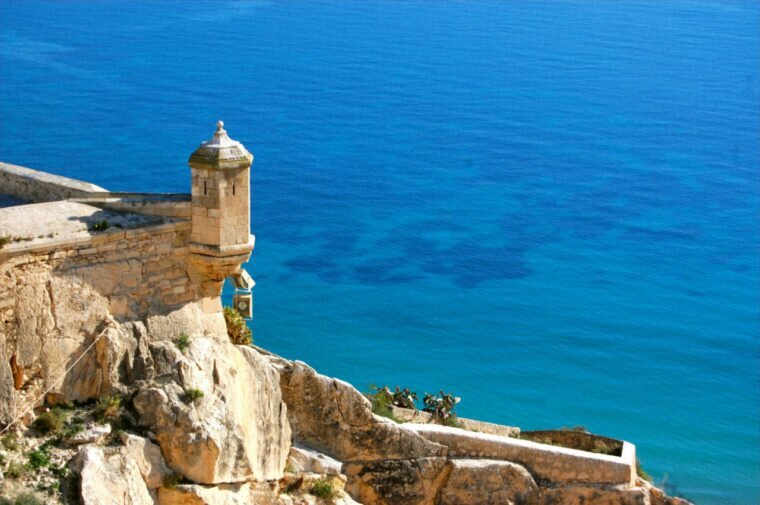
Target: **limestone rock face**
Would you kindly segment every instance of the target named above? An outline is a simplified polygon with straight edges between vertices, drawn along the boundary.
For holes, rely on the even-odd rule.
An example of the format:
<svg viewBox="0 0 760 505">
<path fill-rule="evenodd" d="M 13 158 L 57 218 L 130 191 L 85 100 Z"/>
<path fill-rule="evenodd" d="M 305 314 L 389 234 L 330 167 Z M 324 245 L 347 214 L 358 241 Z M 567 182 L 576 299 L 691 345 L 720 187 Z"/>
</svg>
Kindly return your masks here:
<svg viewBox="0 0 760 505">
<path fill-rule="evenodd" d="M 590 504 L 599 505 L 650 505 L 649 494 L 644 488 L 620 489 L 602 489 L 594 487 L 572 486 L 567 487 L 547 488 L 542 489 L 539 505 L 586 505 Z"/>
<path fill-rule="evenodd" d="M 88 427 L 82 431 L 71 436 L 63 439 L 64 446 L 71 447 L 87 444 L 100 442 L 111 433 L 111 424 L 99 425 L 95 424 Z"/>
<path fill-rule="evenodd" d="M 290 451 L 288 462 L 294 472 L 306 472 L 329 475 L 337 475 L 341 473 L 342 463 L 319 452 L 304 448 L 293 446 Z"/>
<path fill-rule="evenodd" d="M 196 485 L 182 485 L 170 488 L 164 487 L 158 491 L 158 505 L 248 505 L 272 503 L 272 501 L 266 502 L 255 501 L 251 491 L 251 486 L 247 483 L 242 484 L 230 484 L 211 487 Z"/>
<path fill-rule="evenodd" d="M 447 449 L 443 446 L 427 440 L 389 420 L 373 415 L 369 401 L 351 385 L 345 382 L 319 374 L 302 362 L 291 362 L 275 357 L 269 357 L 280 372 L 283 400 L 288 406 L 288 415 L 296 441 L 344 462 L 343 469 L 348 481 L 346 489 L 351 496 L 367 505 L 404 505 L 433 503 L 434 497 L 447 472 L 446 457 Z"/>
<path fill-rule="evenodd" d="M 15 396 L 13 375 L 9 363 L 9 358 L 5 353 L 5 338 L 2 332 L 0 332 L 0 425 L 5 425 L 10 422 L 16 414 L 15 403 Z"/>
<path fill-rule="evenodd" d="M 164 479 L 173 473 L 166 465 L 163 456 L 159 447 L 148 439 L 134 435 L 124 433 L 121 437 L 122 444 L 121 453 L 135 461 L 139 469 L 140 473 L 149 489 L 156 489 L 162 486 Z"/>
<path fill-rule="evenodd" d="M 280 372 L 283 401 L 288 405 L 288 416 L 296 439 L 343 462 L 425 458 L 446 456 L 446 448 L 401 428 L 393 422 L 374 415 L 371 410 L 371 404 L 361 393 L 348 383 L 321 375 L 302 362 L 290 362 L 280 359 L 275 361 Z"/>
<path fill-rule="evenodd" d="M 475 505 L 488 504 L 521 505 L 535 502 L 538 497 L 538 487 L 529 472 L 523 467 L 516 464 L 504 461 L 462 459 L 450 461 L 451 470 L 448 478 L 438 496 L 437 505 Z"/>
<path fill-rule="evenodd" d="M 640 478 L 636 478 L 636 486 L 644 489 L 649 493 L 650 505 L 693 505 L 692 503 L 684 499 L 676 497 L 670 497 L 665 494 L 663 490 L 655 486 L 650 482 Z"/>
<path fill-rule="evenodd" d="M 83 505 L 111 505 L 115 503 L 127 505 L 153 505 L 154 502 L 141 476 L 137 465 L 134 460 L 121 454 L 106 456 L 101 448 L 94 446 L 84 446 L 72 462 L 73 469 L 79 473 L 81 478 L 81 497 Z"/>
<path fill-rule="evenodd" d="M 252 349 L 209 338 L 195 338 L 183 355 L 171 342 L 157 342 L 150 345 L 154 363 L 152 383 L 141 389 L 133 399 L 133 404 L 140 416 L 140 422 L 153 432 L 169 467 L 192 481 L 202 484 L 226 484 L 254 480 L 261 481 L 281 478 L 290 448 L 290 428 L 287 417 L 287 409 L 281 399 L 278 374 L 265 358 Z M 185 392 L 195 388 L 204 394 L 201 398 L 190 400 Z"/>
<path fill-rule="evenodd" d="M 35 375 L 43 378 L 48 386 L 58 377 L 47 376 L 51 370 L 62 370 L 72 361 L 71 356 L 79 356 L 104 327 L 103 323 L 109 318 L 107 299 L 75 276 L 55 276 L 43 271 L 18 279 L 15 289 L 14 324 L 10 327 L 13 333 L 6 336 L 6 353 L 15 357 L 18 366 L 25 370 L 25 380 Z M 71 374 L 78 378 L 66 377 L 72 385 L 82 378 L 86 379 L 73 394 L 70 400 L 85 400 L 97 396 L 101 380 L 100 373 L 92 373 L 97 369 L 94 353 L 82 360 Z M 86 378 L 88 373 L 94 378 Z M 64 390 L 68 387 L 64 385 L 60 387 Z"/>
<path fill-rule="evenodd" d="M 448 475 L 447 460 L 440 457 L 390 460 L 359 463 L 348 463 L 343 467 L 348 480 L 346 490 L 365 505 L 411 505 L 434 504 L 437 492 Z"/>
<path fill-rule="evenodd" d="M 242 484 L 229 484 L 216 486 L 182 485 L 170 488 L 160 488 L 158 495 L 158 505 L 323 505 L 327 503 L 331 505 L 361 505 L 349 496 L 339 492 L 338 495 L 328 500 L 324 500 L 303 492 L 279 494 L 266 483 L 246 483 Z M 318 476 L 311 476 L 313 481 Z M 309 486 L 308 481 L 304 485 Z"/>
</svg>

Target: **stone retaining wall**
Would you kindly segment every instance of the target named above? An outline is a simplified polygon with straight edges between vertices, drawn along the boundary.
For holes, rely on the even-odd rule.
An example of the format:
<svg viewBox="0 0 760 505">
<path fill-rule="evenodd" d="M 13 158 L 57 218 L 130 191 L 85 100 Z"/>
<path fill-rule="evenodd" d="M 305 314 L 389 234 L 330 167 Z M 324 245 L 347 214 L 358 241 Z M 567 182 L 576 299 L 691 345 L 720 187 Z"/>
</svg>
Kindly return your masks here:
<svg viewBox="0 0 760 505">
<path fill-rule="evenodd" d="M 401 426 L 437 443 L 447 446 L 449 450 L 449 456 L 453 458 L 472 458 L 510 461 L 524 466 L 537 480 L 557 485 L 579 484 L 602 485 L 619 485 L 632 486 L 635 481 L 635 446 L 624 442 L 623 453 L 621 457 L 597 454 L 506 437 L 471 432 L 460 429 L 428 424 L 403 424 Z"/>
</svg>

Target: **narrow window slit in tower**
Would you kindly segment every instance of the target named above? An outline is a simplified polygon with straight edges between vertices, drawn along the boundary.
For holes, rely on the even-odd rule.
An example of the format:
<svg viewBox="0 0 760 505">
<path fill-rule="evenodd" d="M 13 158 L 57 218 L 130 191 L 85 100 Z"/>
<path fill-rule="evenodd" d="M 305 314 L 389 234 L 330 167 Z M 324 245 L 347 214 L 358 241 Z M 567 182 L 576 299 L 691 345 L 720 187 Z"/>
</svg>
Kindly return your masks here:
<svg viewBox="0 0 760 505">
<path fill-rule="evenodd" d="M 207 195 L 207 181 L 204 181 L 204 195 Z"/>
<path fill-rule="evenodd" d="M 235 184 L 233 184 L 233 186 L 232 191 L 234 197 L 235 194 Z"/>
</svg>

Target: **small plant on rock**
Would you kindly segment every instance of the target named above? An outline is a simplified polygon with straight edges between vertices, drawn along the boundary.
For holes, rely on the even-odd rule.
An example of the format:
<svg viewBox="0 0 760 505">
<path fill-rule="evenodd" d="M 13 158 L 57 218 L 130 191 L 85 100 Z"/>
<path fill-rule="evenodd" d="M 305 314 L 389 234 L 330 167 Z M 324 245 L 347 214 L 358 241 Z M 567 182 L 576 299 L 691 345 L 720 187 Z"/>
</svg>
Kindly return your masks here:
<svg viewBox="0 0 760 505">
<path fill-rule="evenodd" d="M 336 496 L 336 491 L 333 486 L 330 480 L 325 478 L 323 478 L 314 482 L 312 486 L 309 491 L 309 493 L 317 497 L 324 499 L 330 499 Z"/>
<path fill-rule="evenodd" d="M 185 333 L 180 333 L 175 342 L 176 347 L 181 351 L 179 352 L 183 352 L 191 345 L 191 340 L 189 336 Z"/>
<path fill-rule="evenodd" d="M 118 395 L 113 395 L 111 396 L 100 397 L 96 404 L 94 413 L 97 420 L 101 422 L 107 422 L 111 423 L 116 421 L 120 418 L 122 411 L 122 398 Z"/>
<path fill-rule="evenodd" d="M 106 220 L 105 220 L 94 223 L 91 229 L 93 231 L 103 231 L 107 230 L 110 226 L 109 222 Z"/>
<path fill-rule="evenodd" d="M 22 492 L 12 499 L 4 498 L 0 500 L 0 505 L 44 505 L 44 502 L 36 495 L 32 493 L 28 492 Z"/>
<path fill-rule="evenodd" d="M 77 416 L 73 418 L 70 422 L 61 432 L 61 436 L 64 438 L 69 438 L 83 431 L 84 429 L 84 423 L 83 419 Z"/>
<path fill-rule="evenodd" d="M 26 469 L 23 465 L 16 462 L 10 462 L 5 472 L 5 477 L 12 479 L 18 479 L 26 474 Z"/>
<path fill-rule="evenodd" d="M 12 238 L 8 236 L 0 236 L 0 249 L 1 249 L 6 245 L 12 242 Z"/>
<path fill-rule="evenodd" d="M 50 411 L 39 415 L 34 420 L 32 425 L 37 432 L 44 434 L 54 434 L 59 432 L 66 422 L 68 415 L 64 410 L 58 407 L 53 407 Z"/>
<path fill-rule="evenodd" d="M 424 406 L 423 411 L 427 412 L 432 414 L 436 420 L 443 423 L 452 416 L 455 415 L 453 411 L 455 407 L 461 400 L 459 397 L 456 397 L 452 394 L 448 394 L 441 390 L 440 390 L 438 395 L 434 395 L 427 393 L 424 395 L 423 402 Z"/>
<path fill-rule="evenodd" d="M 4 448 L 10 451 L 15 451 L 19 448 L 17 436 L 16 432 L 11 431 L 2 436 L 1 442 Z"/>
<path fill-rule="evenodd" d="M 50 463 L 50 457 L 48 451 L 42 448 L 40 448 L 29 453 L 27 457 L 28 459 L 28 464 L 31 469 L 37 470 L 44 467 L 48 466 Z"/>
<path fill-rule="evenodd" d="M 416 392 L 412 392 L 409 388 L 402 389 L 396 385 L 394 392 L 387 386 L 378 387 L 374 386 L 370 386 L 370 392 L 366 396 L 371 401 L 374 413 L 381 416 L 389 418 L 397 422 L 399 422 L 393 414 L 392 406 L 409 409 L 418 410 L 415 403 L 418 398 Z"/>
<path fill-rule="evenodd" d="M 228 335 L 233 344 L 240 345 L 249 345 L 253 343 L 252 334 L 250 329 L 246 324 L 242 316 L 232 307 L 224 307 L 223 313 L 227 328 Z"/>
<path fill-rule="evenodd" d="M 162 483 L 163 487 L 173 488 L 180 484 L 183 480 L 183 476 L 178 473 L 171 473 L 164 476 Z"/>
<path fill-rule="evenodd" d="M 365 395 L 370 400 L 372 407 L 372 412 L 378 416 L 385 417 L 399 423 L 399 420 L 395 417 L 391 408 L 392 402 L 392 396 L 389 389 L 386 387 L 380 387 L 370 386 L 370 392 Z"/>
<path fill-rule="evenodd" d="M 185 391 L 185 399 L 188 403 L 197 401 L 204 396 L 204 392 L 197 388 L 186 388 Z"/>
</svg>

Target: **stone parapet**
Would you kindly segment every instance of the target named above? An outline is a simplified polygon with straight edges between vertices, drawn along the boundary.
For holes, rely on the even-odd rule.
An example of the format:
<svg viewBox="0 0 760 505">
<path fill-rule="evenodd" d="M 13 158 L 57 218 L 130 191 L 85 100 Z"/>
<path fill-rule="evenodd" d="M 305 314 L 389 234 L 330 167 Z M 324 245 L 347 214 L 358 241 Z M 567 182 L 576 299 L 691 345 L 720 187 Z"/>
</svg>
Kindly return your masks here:
<svg viewBox="0 0 760 505">
<path fill-rule="evenodd" d="M 0 188 L 0 193 L 10 194 L 29 201 L 40 202 L 63 200 L 68 198 L 85 197 L 95 192 L 107 192 L 102 187 L 86 182 L 7 163 L 0 162 L 0 180 L 2 184 Z"/>
<path fill-rule="evenodd" d="M 76 198 L 71 200 L 105 209 L 149 215 L 189 219 L 191 218 L 191 195 L 187 193 L 126 193 L 105 192 L 101 193 L 93 193 L 84 198 Z"/>
<path fill-rule="evenodd" d="M 507 437 L 472 432 L 444 426 L 424 424 L 403 424 L 402 427 L 427 439 L 448 447 L 450 458 L 474 458 L 507 461 L 513 462 L 525 467 L 539 482 L 546 482 L 556 485 L 580 484 L 614 486 L 618 485 L 631 486 L 635 483 L 635 448 L 632 444 L 624 443 L 622 456 L 615 456 L 598 454 Z"/>
<path fill-rule="evenodd" d="M 466 430 L 483 433 L 508 437 L 519 437 L 521 428 L 497 424 L 476 420 L 466 418 L 458 417 L 457 421 L 460 427 Z M 437 423 L 436 418 L 430 413 L 418 410 L 390 406 L 394 417 L 400 421 L 419 424 L 433 424 Z"/>
</svg>

